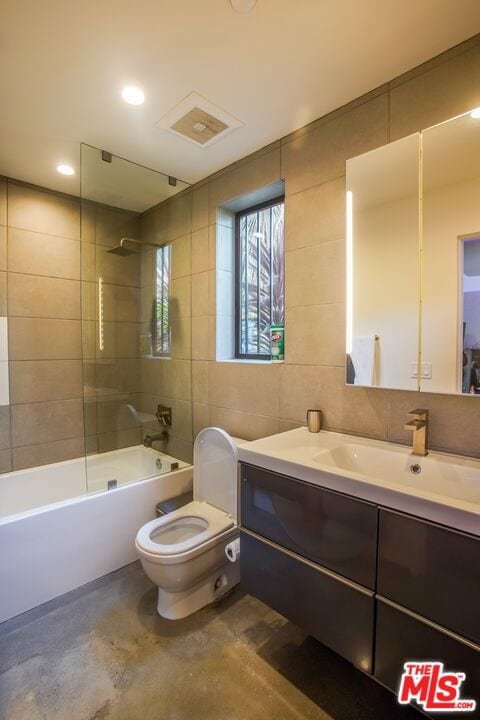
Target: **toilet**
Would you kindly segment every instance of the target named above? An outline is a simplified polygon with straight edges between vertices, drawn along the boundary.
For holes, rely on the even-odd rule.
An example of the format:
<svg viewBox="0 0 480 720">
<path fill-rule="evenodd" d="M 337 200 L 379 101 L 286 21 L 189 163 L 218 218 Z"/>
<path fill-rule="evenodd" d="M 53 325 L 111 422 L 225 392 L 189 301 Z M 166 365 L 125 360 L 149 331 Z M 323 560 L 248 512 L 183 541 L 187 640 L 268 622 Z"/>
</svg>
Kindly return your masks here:
<svg viewBox="0 0 480 720">
<path fill-rule="evenodd" d="M 226 432 L 218 428 L 206 428 L 199 433 L 194 444 L 193 488 L 193 501 L 174 511 L 147 523 L 138 531 L 135 544 L 143 568 L 148 576 L 158 587 L 157 613 L 168 619 L 182 619 L 221 597 L 239 582 L 239 561 L 231 562 L 226 558 L 225 547 L 239 536 L 237 525 L 237 442 L 243 442 L 229 436 Z"/>
</svg>

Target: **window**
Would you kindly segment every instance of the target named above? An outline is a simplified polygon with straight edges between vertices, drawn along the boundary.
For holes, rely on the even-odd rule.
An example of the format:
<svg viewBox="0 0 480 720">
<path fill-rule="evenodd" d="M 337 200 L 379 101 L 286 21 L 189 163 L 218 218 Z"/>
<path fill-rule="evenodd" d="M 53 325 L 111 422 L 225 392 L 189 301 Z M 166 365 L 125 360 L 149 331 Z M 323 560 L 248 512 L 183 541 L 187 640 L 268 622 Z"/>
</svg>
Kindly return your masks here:
<svg viewBox="0 0 480 720">
<path fill-rule="evenodd" d="M 282 197 L 242 211 L 236 214 L 235 242 L 235 267 L 236 271 L 235 294 L 235 358 L 252 359 L 269 360 L 271 355 L 270 326 L 284 324 L 284 198 Z"/>
<path fill-rule="evenodd" d="M 155 277 L 155 292 L 153 312 L 152 354 L 156 356 L 165 356 L 170 354 L 170 335 L 169 312 L 170 288 L 170 269 L 171 245 L 165 245 L 154 252 L 156 254 Z"/>
</svg>

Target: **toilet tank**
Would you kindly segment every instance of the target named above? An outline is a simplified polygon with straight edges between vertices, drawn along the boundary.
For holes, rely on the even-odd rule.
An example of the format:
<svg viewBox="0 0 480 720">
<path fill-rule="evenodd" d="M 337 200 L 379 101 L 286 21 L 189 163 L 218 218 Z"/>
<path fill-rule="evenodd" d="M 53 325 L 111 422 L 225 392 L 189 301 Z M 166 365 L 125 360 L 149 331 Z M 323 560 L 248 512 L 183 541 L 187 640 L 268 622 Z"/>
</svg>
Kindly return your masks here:
<svg viewBox="0 0 480 720">
<path fill-rule="evenodd" d="M 194 458 L 193 481 L 194 500 L 206 502 L 230 515 L 237 521 L 237 443 L 242 441 L 233 438 L 222 429 L 212 427 L 203 429 L 197 436 L 194 446 Z"/>
</svg>

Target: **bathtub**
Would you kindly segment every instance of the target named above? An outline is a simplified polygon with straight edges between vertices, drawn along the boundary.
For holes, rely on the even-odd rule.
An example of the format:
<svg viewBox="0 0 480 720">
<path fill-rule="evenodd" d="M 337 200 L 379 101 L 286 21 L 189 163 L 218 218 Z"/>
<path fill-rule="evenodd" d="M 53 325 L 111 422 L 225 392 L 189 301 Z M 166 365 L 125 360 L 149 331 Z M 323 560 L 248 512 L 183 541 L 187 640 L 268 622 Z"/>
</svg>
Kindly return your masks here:
<svg viewBox="0 0 480 720">
<path fill-rule="evenodd" d="M 140 526 L 155 517 L 155 506 L 157 502 L 192 489 L 192 467 L 165 454 L 141 445 L 105 453 L 0 475 L 0 562 L 0 623 L 136 560 L 134 538 Z M 178 469 L 171 470 L 172 464 L 177 462 Z"/>
<path fill-rule="evenodd" d="M 116 486 L 145 479 L 170 472 L 173 464 L 178 463 L 178 468 L 186 468 L 187 464 L 159 451 L 138 445 L 108 452 L 32 468 L 8 473 L 0 475 L 0 519 L 12 515 L 26 512 L 56 503 L 70 500 L 89 493 L 107 490 L 109 482 Z"/>
</svg>

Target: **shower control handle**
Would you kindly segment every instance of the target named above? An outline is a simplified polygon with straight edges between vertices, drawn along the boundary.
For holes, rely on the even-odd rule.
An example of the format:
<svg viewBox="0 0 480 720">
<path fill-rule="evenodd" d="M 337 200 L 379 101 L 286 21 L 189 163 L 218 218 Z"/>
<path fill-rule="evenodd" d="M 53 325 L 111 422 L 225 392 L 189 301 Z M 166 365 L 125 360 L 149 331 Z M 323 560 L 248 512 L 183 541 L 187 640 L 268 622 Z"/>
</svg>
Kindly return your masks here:
<svg viewBox="0 0 480 720">
<path fill-rule="evenodd" d="M 159 404 L 157 407 L 156 417 L 161 426 L 167 427 L 171 427 L 172 423 L 172 408 Z"/>
</svg>

